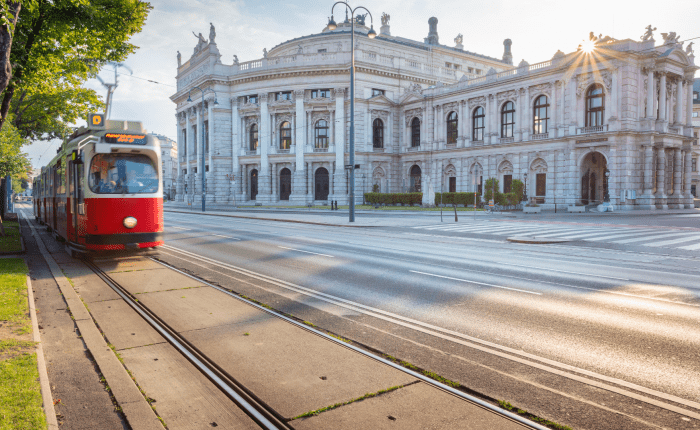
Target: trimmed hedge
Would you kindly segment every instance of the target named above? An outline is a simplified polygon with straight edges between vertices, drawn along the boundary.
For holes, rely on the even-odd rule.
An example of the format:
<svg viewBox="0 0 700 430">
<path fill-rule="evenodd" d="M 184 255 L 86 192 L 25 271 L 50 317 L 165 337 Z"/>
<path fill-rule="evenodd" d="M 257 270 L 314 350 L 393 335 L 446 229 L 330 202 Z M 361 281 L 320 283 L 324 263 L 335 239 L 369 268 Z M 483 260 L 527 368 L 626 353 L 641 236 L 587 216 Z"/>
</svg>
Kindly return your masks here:
<svg viewBox="0 0 700 430">
<path fill-rule="evenodd" d="M 404 205 L 422 204 L 422 193 L 365 193 L 365 200 L 370 204 L 381 204 L 392 205 L 400 203 Z"/>
<path fill-rule="evenodd" d="M 448 192 L 446 193 L 435 193 L 435 205 L 443 204 L 450 205 L 456 204 L 457 205 L 474 206 L 474 201 L 475 193 L 455 192 Z M 481 202 L 481 195 L 476 193 L 477 203 Z"/>
</svg>

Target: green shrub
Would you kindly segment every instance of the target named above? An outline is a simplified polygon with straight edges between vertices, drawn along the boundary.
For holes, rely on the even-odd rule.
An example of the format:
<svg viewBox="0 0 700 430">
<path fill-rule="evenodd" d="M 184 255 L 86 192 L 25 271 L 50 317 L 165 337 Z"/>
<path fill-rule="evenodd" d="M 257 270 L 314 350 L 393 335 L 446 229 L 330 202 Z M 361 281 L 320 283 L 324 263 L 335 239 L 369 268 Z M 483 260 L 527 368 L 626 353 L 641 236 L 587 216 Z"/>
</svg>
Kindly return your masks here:
<svg viewBox="0 0 700 430">
<path fill-rule="evenodd" d="M 449 193 L 435 193 L 435 205 L 443 204 L 450 205 L 457 204 L 455 205 L 474 206 L 474 201 L 475 193 L 466 193 L 462 192 L 456 193 Z M 481 195 L 476 193 L 476 198 L 477 202 L 481 202 Z"/>
<path fill-rule="evenodd" d="M 404 205 L 420 204 L 422 201 L 422 193 L 365 193 L 365 199 L 368 203 L 373 205 L 377 204 L 394 205 L 400 203 Z"/>
<path fill-rule="evenodd" d="M 517 199 L 518 203 L 524 200 L 524 193 L 523 195 L 524 187 L 524 183 L 521 181 L 517 179 L 513 179 L 511 183 L 511 192 L 515 194 Z"/>
</svg>

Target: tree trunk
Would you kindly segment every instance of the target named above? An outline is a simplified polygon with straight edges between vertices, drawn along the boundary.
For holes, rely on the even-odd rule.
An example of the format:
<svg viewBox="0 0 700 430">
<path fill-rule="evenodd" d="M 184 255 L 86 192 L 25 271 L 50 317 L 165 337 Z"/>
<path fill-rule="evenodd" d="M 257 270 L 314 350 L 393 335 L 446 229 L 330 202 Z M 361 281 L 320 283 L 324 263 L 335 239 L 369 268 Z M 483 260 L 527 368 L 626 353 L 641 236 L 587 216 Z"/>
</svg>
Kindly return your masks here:
<svg viewBox="0 0 700 430">
<path fill-rule="evenodd" d="M 10 20 L 10 25 L 4 25 L 0 26 L 0 93 L 2 93 L 8 85 L 12 75 L 12 69 L 10 61 L 10 57 L 14 31 L 16 26 L 18 17 L 21 7 L 21 3 L 17 2 L 8 3 L 8 10 L 13 16 Z"/>
<path fill-rule="evenodd" d="M 3 127 L 9 111 L 10 105 L 15 89 L 14 83 L 10 83 L 6 88 L 3 98 L 2 103 L 0 106 L 0 129 L 1 131 Z M 21 71 L 17 73 L 19 75 Z"/>
</svg>

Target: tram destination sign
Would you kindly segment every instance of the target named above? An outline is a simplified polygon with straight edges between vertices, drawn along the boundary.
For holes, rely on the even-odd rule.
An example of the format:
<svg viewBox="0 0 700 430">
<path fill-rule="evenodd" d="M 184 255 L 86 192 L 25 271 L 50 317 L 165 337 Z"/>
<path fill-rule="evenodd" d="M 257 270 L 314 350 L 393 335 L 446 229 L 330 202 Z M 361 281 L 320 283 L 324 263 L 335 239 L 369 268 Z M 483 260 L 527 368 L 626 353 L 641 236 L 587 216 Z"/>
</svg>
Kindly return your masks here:
<svg viewBox="0 0 700 430">
<path fill-rule="evenodd" d="M 134 134 L 112 133 L 106 133 L 104 137 L 106 143 L 119 144 L 127 144 L 146 145 L 147 141 L 145 134 Z"/>
</svg>

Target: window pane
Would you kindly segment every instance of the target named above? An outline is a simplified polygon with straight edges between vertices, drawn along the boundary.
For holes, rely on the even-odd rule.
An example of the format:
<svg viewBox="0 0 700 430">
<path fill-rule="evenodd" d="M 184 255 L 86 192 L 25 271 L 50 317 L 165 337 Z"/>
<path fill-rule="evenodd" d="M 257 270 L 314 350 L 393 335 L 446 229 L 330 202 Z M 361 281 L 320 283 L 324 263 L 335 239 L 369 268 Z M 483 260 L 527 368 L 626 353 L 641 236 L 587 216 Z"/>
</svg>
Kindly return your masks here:
<svg viewBox="0 0 700 430">
<path fill-rule="evenodd" d="M 117 155 L 105 154 L 99 154 L 92 158 L 88 181 L 90 189 L 95 193 L 110 194 L 154 193 L 158 191 L 159 181 L 156 169 L 151 159 L 144 155 L 133 155 L 121 154 Z"/>
</svg>

